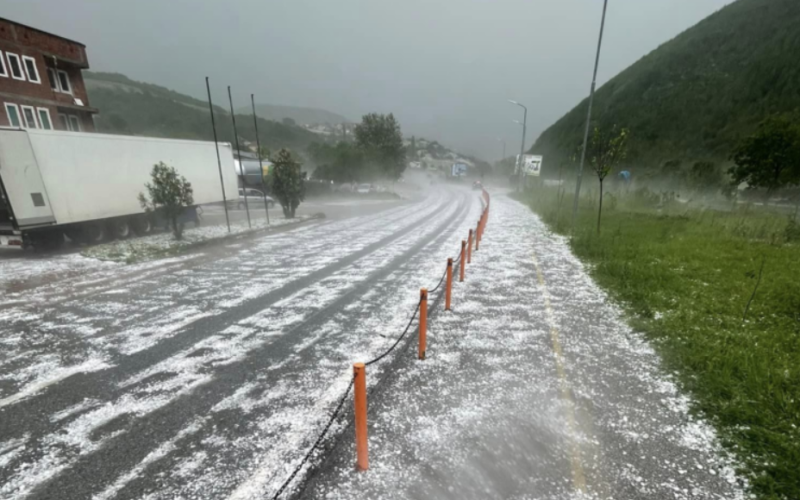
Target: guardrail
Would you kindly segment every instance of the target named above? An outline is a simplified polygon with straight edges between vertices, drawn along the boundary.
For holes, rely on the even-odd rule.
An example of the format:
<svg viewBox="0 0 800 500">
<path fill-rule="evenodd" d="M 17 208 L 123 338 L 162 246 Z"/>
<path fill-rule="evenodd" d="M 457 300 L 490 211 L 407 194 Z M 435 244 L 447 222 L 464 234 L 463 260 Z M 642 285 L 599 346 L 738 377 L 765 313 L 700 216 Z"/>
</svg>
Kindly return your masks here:
<svg viewBox="0 0 800 500">
<path fill-rule="evenodd" d="M 427 355 L 428 298 L 431 293 L 435 293 L 444 283 L 445 287 L 445 311 L 451 311 L 453 272 L 453 265 L 460 265 L 459 282 L 465 281 L 465 264 L 471 264 L 473 248 L 477 252 L 488 220 L 490 205 L 490 195 L 484 188 L 481 193 L 482 211 L 474 231 L 470 228 L 467 240 L 462 240 L 458 259 L 448 258 L 445 270 L 437 285 L 431 290 L 420 288 L 420 299 L 406 327 L 391 347 L 375 358 L 367 362 L 358 362 L 353 364 L 353 378 L 337 404 L 327 423 L 311 448 L 272 498 L 278 500 L 313 454 L 342 410 L 351 390 L 355 389 L 354 394 L 354 412 L 356 451 L 356 469 L 366 471 L 369 465 L 368 454 L 367 389 L 367 367 L 382 360 L 392 353 L 408 333 L 418 315 L 418 359 L 425 360 Z"/>
</svg>

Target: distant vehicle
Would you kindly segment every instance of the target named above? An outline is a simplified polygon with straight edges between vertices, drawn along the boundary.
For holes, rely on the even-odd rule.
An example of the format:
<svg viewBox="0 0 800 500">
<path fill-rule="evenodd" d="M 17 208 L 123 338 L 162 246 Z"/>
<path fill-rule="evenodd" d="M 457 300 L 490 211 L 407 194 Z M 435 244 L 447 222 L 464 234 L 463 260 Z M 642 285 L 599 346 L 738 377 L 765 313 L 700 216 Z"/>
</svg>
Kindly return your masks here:
<svg viewBox="0 0 800 500">
<path fill-rule="evenodd" d="M 360 184 L 357 188 L 357 193 L 362 194 L 368 194 L 372 192 L 373 192 L 372 186 L 369 184 L 364 183 L 366 184 Z"/>
<path fill-rule="evenodd" d="M 263 203 L 264 195 L 262 191 L 251 188 L 246 188 L 247 199 L 247 203 L 250 204 L 258 203 L 259 204 Z M 245 190 L 241 188 L 238 191 L 239 196 L 237 204 L 238 209 L 245 209 Z M 276 201 L 271 197 L 266 195 L 266 199 L 268 208 L 274 208 Z"/>
<path fill-rule="evenodd" d="M 124 239 L 133 234 L 144 235 L 163 222 L 156 214 L 146 214 L 138 199 L 149 181 L 153 165 L 162 161 L 173 167 L 192 184 L 195 205 L 185 209 L 182 219 L 198 221 L 196 205 L 223 201 L 216 150 L 213 142 L 179 140 L 48 130 L 0 128 L 0 246 L 54 248 L 63 244 L 65 235 L 75 242 L 95 243 L 114 238 Z M 219 149 L 225 197 L 231 199 L 236 196 L 237 182 L 231 145 L 222 142 Z"/>
<path fill-rule="evenodd" d="M 474 190 L 481 190 L 483 187 L 481 182 L 476 180 L 477 181 L 474 181 L 472 186 Z"/>
</svg>

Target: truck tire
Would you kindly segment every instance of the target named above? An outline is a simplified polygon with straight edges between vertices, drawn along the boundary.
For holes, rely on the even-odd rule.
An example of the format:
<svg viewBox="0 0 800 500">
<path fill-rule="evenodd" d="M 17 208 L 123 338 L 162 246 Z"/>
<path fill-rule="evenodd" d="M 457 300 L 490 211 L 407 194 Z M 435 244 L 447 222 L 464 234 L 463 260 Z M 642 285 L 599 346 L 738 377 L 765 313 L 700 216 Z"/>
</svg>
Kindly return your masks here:
<svg viewBox="0 0 800 500">
<path fill-rule="evenodd" d="M 79 241 L 86 244 L 97 244 L 101 243 L 107 239 L 108 232 L 105 224 L 100 222 L 89 222 L 81 225 L 79 234 L 78 235 Z"/>
<path fill-rule="evenodd" d="M 132 231 L 129 220 L 125 218 L 118 218 L 120 219 L 115 219 L 109 222 L 109 230 L 112 236 L 117 239 L 121 240 L 126 239 L 130 236 Z"/>
<path fill-rule="evenodd" d="M 64 243 L 64 234 L 61 229 L 48 229 L 44 230 L 34 231 L 28 234 L 28 241 L 35 251 L 52 251 L 60 249 Z"/>
<path fill-rule="evenodd" d="M 134 232 L 139 236 L 143 236 L 149 234 L 152 230 L 152 223 L 149 217 L 145 215 L 135 216 L 131 221 L 131 226 Z"/>
</svg>

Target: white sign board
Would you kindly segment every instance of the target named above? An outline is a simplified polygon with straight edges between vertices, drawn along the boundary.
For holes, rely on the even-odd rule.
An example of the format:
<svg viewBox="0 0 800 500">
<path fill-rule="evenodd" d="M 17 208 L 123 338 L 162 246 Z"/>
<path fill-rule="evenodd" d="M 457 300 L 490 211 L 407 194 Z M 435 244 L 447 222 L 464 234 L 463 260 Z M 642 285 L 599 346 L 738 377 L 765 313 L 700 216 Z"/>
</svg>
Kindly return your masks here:
<svg viewBox="0 0 800 500">
<path fill-rule="evenodd" d="M 524 158 L 523 171 L 524 175 L 537 177 L 540 176 L 543 161 L 543 157 L 538 155 L 525 155 Z"/>
</svg>

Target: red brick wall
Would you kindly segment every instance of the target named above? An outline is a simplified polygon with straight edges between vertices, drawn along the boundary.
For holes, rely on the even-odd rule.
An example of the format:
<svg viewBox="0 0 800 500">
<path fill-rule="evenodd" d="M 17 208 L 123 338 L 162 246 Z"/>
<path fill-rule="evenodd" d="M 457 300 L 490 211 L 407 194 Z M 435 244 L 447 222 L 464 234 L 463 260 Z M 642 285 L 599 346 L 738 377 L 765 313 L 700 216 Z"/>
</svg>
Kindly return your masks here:
<svg viewBox="0 0 800 500">
<path fill-rule="evenodd" d="M 73 66 L 60 65 L 58 69 L 68 73 L 73 92 L 72 95 L 53 91 L 50 86 L 47 74 L 47 66 L 53 67 L 51 60 L 46 62 L 43 55 L 37 51 L 29 49 L 21 49 L 0 39 L 0 52 L 2 50 L 8 76 L 4 77 L 0 76 L 0 92 L 18 94 L 43 99 L 47 99 L 72 104 L 74 97 L 80 98 L 85 105 L 89 105 L 81 70 Z M 27 80 L 27 74 L 25 81 L 17 80 L 11 77 L 11 70 L 7 55 L 10 51 L 20 56 L 20 62 L 23 66 L 24 72 L 24 63 L 21 58 L 24 55 L 34 58 L 41 83 L 36 84 Z"/>
<path fill-rule="evenodd" d="M 74 105 L 74 98 L 80 99 L 86 107 L 90 105 L 81 71 L 81 66 L 88 66 L 85 49 L 82 45 L 0 19 L 0 47 L 8 76 L 0 76 L 0 94 L 10 94 L 14 95 L 0 95 L 0 125 L 10 125 L 3 103 L 7 102 L 19 105 L 24 104 L 49 109 L 53 126 L 57 129 L 61 129 L 57 104 Z M 52 90 L 50 85 L 47 70 L 50 66 L 66 72 L 69 77 L 72 94 Z M 62 112 L 80 117 L 83 131 L 95 131 L 92 113 L 76 110 L 67 110 Z M 18 54 L 26 81 L 13 79 L 7 53 Z M 28 80 L 22 56 L 31 56 L 35 61 L 40 83 L 35 83 Z M 54 54 L 69 61 L 55 61 L 44 54 Z"/>
<path fill-rule="evenodd" d="M 77 43 L 71 42 L 67 40 L 0 19 L 0 41 L 14 43 L 20 46 L 36 49 L 68 59 L 80 64 L 88 67 L 88 61 L 86 56 L 85 47 Z"/>
<path fill-rule="evenodd" d="M 81 123 L 82 132 L 93 132 L 97 129 L 95 129 L 93 117 L 91 113 L 85 112 L 59 110 L 56 106 L 50 106 L 30 104 L 36 111 L 38 119 L 38 108 L 45 108 L 49 110 L 50 117 L 54 130 L 65 130 L 62 126 L 58 115 L 61 113 L 68 115 L 73 115 L 78 117 Z M 4 102 L 11 102 L 11 99 L 0 99 L 2 108 L 0 108 L 0 126 L 10 126 L 11 124 L 6 113 Z M 20 114 L 22 113 L 21 104 L 29 105 L 23 102 L 13 102 L 18 106 Z"/>
</svg>

